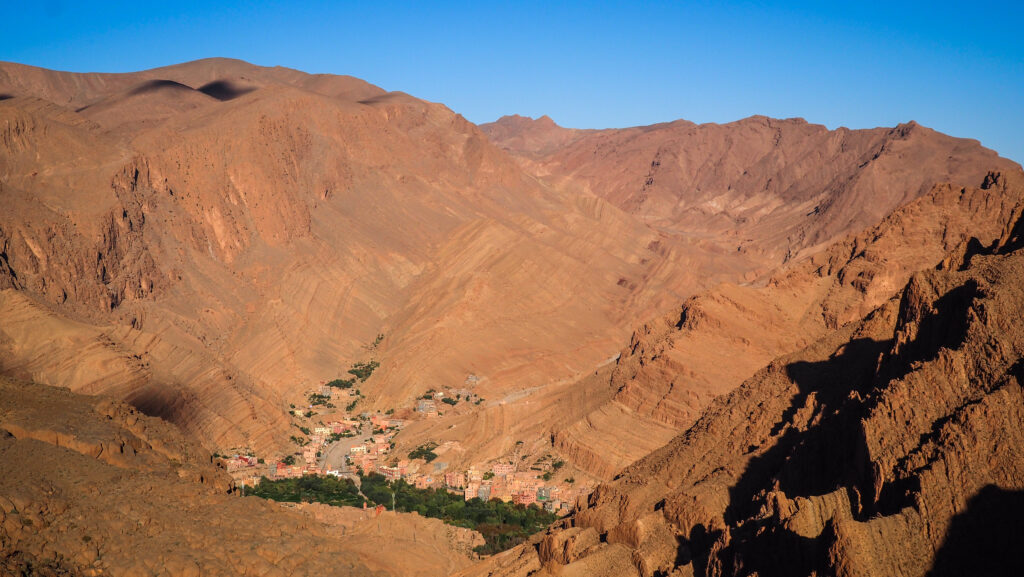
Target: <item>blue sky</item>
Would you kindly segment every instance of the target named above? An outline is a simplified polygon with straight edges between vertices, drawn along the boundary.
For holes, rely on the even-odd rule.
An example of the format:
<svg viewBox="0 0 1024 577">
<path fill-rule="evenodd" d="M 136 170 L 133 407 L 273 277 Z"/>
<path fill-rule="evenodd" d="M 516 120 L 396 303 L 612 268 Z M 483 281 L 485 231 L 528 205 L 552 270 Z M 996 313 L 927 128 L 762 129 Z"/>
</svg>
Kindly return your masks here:
<svg viewBox="0 0 1024 577">
<path fill-rule="evenodd" d="M 684 118 L 697 122 L 727 122 L 755 114 L 782 117 L 798 116 L 831 128 L 889 126 L 912 119 L 952 135 L 975 138 L 1009 158 L 1024 162 L 1024 2 L 858 2 L 832 1 L 779 3 L 761 2 L 396 2 L 380 1 L 304 3 L 253 2 L 109 2 L 97 4 L 40 0 L 5 7 L 0 37 L 0 59 L 71 71 L 131 71 L 213 56 L 237 57 L 260 65 L 283 65 L 310 72 L 351 74 L 381 86 L 445 104 L 474 122 L 488 122 L 504 114 L 548 115 L 564 126 L 590 128 L 631 126 Z"/>
</svg>

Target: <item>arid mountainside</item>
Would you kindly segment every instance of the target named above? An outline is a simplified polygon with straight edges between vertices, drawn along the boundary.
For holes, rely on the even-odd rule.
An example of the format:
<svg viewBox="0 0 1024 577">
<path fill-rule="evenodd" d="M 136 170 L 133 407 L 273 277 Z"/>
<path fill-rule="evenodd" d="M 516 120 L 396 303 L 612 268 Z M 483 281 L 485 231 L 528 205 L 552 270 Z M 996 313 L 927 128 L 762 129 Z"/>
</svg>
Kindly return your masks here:
<svg viewBox="0 0 1024 577">
<path fill-rule="evenodd" d="M 948 182 L 955 186 L 978 185 L 989 170 L 1008 170 L 1017 166 L 970 140 L 950 137 L 911 122 L 892 128 L 828 130 L 800 119 L 775 119 L 757 116 L 726 124 L 698 124 L 682 121 L 633 128 L 583 131 L 561 128 L 545 117 L 536 121 L 511 116 L 481 127 L 497 145 L 521 157 L 529 170 L 546 181 L 585 190 L 673 235 L 702 238 L 726 251 L 751 252 L 772 268 L 783 261 L 814 252 L 838 238 L 876 224 L 897 207 L 928 192 L 934 184 Z"/>
<path fill-rule="evenodd" d="M 6 209 L 0 216 L 0 286 L 4 287 L 0 365 L 7 374 L 89 392 L 110 393 L 182 426 L 212 448 L 248 446 L 265 450 L 287 446 L 286 408 L 312 386 L 340 375 L 380 333 L 388 335 L 377 352 L 383 366 L 363 390 L 379 409 L 407 402 L 431 386 L 461 383 L 469 373 L 480 374 L 486 397 L 584 373 L 611 355 L 631 325 L 715 279 L 733 278 L 735 271 L 679 265 L 712 259 L 681 247 L 599 199 L 563 195 L 537 184 L 472 125 L 446 108 L 345 77 L 318 76 L 215 59 L 133 74 L 69 74 L 7 64 L 0 66 L 2 137 L 0 190 Z"/>
<path fill-rule="evenodd" d="M 999 238 L 1010 216 L 1024 203 L 1024 175 L 1018 170 L 1006 175 L 989 174 L 976 186 L 958 188 L 947 185 L 936 186 L 930 193 L 894 211 L 876 226 L 842 240 L 827 249 L 783 269 L 761 286 L 725 284 L 690 298 L 678 310 L 637 330 L 610 375 L 611 399 L 569 427 L 555 425 L 554 445 L 577 466 L 607 480 L 632 461 L 647 454 L 693 424 L 713 399 L 734 389 L 775 357 L 800 349 L 827 333 L 858 319 L 893 296 L 915 272 L 938 265 L 947 253 L 974 236 L 987 245 Z"/>
<path fill-rule="evenodd" d="M 797 119 L 782 121 L 757 116 L 726 125 L 696 125 L 684 122 L 617 130 L 584 131 L 560 128 L 547 118 L 505 117 L 482 128 L 495 143 L 518 157 L 523 167 L 554 186 L 593 192 L 663 231 L 720 248 L 719 263 L 741 253 L 760 260 L 763 268 L 746 273 L 756 283 L 726 283 L 696 294 L 672 312 L 637 329 L 616 363 L 608 388 L 595 395 L 610 399 L 569 425 L 552 426 L 552 445 L 576 466 L 604 480 L 689 427 L 715 397 L 733 389 L 774 357 L 800 349 L 829 331 L 857 319 L 892 296 L 914 272 L 936 265 L 956 244 L 974 235 L 987 240 L 997 238 L 1011 210 L 1024 198 L 1020 167 L 964 140 L 951 138 L 912 123 L 892 129 L 830 131 Z"/>
<path fill-rule="evenodd" d="M 483 539 L 472 531 L 447 526 L 436 520 L 391 512 L 379 518 L 361 510 L 340 507 L 324 514 L 314 507 L 294 511 L 262 499 L 231 494 L 231 478 L 212 464 L 211 454 L 181 435 L 177 428 L 112 399 L 78 395 L 62 389 L 0 378 L 0 462 L 5 463 L 0 481 L 0 575 L 279 575 L 331 573 L 349 575 L 443 575 L 470 564 L 470 547 Z M 396 559 L 396 548 L 408 556 Z"/>
<path fill-rule="evenodd" d="M 409 407 L 426 389 L 459 386 L 473 373 L 482 405 L 408 428 L 398 439 L 402 448 L 432 439 L 462 442 L 462 462 L 483 461 L 511 453 L 518 441 L 558 446 L 588 471 L 603 478 L 670 437 L 721 389 L 690 402 L 681 386 L 657 410 L 638 388 L 622 392 L 627 370 L 619 366 L 611 383 L 593 379 L 594 371 L 615 357 L 634 330 L 720 283 L 765 282 L 774 272 L 928 194 L 937 183 L 976 187 L 989 172 L 1007 174 L 1020 168 L 971 141 L 951 138 L 912 123 L 891 129 L 830 131 L 801 121 L 753 118 L 722 126 L 684 123 L 608 131 L 566 131 L 549 120 L 507 119 L 480 129 L 444 107 L 349 78 L 210 59 L 130 74 L 74 74 L 0 63 L 0 194 L 6 209 L 0 218 L 0 372 L 14 377 L 116 396 L 180 426 L 211 449 L 252 448 L 268 455 L 292 450 L 287 410 L 317 384 L 343 375 L 352 363 L 374 357 L 382 365 L 361 387 L 360 410 Z M 628 428 L 637 437 L 599 464 L 577 451 L 592 428 L 601 436 Z M 769 346 L 759 360 L 785 352 Z M 551 424 L 532 418 L 557 413 Z"/>
<path fill-rule="evenodd" d="M 716 399 L 693 426 L 595 491 L 585 508 L 544 537 L 468 570 L 465 575 L 915 575 L 1012 574 L 1024 559 L 1018 521 L 1024 510 L 1024 373 L 1024 336 L 1019 321 L 1024 301 L 1024 219 L 1018 206 L 994 243 L 970 239 L 959 244 L 937 268 L 915 274 L 897 294 L 858 321 L 847 323 L 793 354 L 775 359 L 735 390 Z"/>
<path fill-rule="evenodd" d="M 1024 474 L 1021 387 L 1024 334 L 1019 327 L 1024 291 L 1024 171 L 974 141 L 946 136 L 912 122 L 892 128 L 830 130 L 798 119 L 754 117 L 723 125 L 679 122 L 606 131 L 564 129 L 548 118 L 507 117 L 479 128 L 446 107 L 350 78 L 211 59 L 128 74 L 76 74 L 0 62 L 0 464 L 0 573 L 151 574 L 617 575 L 964 574 L 987 546 L 1023 551 L 1010 522 L 1020 517 Z M 480 534 L 424 518 L 308 505 L 287 507 L 239 495 L 209 454 L 244 449 L 270 461 L 301 455 L 304 461 L 286 474 L 321 473 L 331 455 L 361 454 L 364 469 L 394 463 L 388 473 L 439 485 L 442 471 L 504 477 L 504 499 L 541 500 L 536 484 L 580 508 L 545 535 L 469 568 Z M 371 374 L 318 388 L 372 358 Z"/>
</svg>

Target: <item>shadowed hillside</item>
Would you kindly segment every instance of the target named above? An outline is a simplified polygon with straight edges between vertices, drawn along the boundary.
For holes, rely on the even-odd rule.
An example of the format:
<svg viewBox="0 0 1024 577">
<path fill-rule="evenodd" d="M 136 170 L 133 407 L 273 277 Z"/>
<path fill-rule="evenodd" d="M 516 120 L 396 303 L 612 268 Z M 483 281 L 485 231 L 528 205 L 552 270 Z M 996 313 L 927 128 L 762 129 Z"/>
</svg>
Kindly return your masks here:
<svg viewBox="0 0 1024 577">
<path fill-rule="evenodd" d="M 922 575 L 945 571 L 987 574 L 1013 563 L 1016 539 L 1000 532 L 1024 482 L 1022 391 L 1024 340 L 1017 322 L 1024 296 L 1020 289 L 1024 259 L 1018 245 L 1021 212 L 1017 209 L 1001 237 L 990 244 L 966 241 L 936 269 L 913 275 L 902 291 L 862 319 L 831 332 L 799 352 L 772 361 L 734 391 L 717 399 L 689 430 L 625 470 L 615 481 L 599 487 L 582 510 L 533 546 L 513 551 L 465 574 L 498 569 L 495 574 L 535 574 L 646 575 Z M 986 560 L 970 558 L 963 548 L 981 540 L 991 534 Z M 986 527 L 967 537 L 965 526 Z M 995 500 L 1009 508 L 996 514 Z"/>
</svg>

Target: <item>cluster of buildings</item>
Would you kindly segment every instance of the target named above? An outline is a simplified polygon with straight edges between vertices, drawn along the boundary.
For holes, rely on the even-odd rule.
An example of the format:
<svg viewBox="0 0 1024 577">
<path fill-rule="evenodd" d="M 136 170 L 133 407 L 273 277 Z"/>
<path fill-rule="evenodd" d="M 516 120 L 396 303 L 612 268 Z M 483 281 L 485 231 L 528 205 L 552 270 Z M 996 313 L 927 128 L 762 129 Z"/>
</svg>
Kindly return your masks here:
<svg viewBox="0 0 1024 577">
<path fill-rule="evenodd" d="M 395 419 L 379 414 L 368 415 L 373 435 L 363 443 L 355 445 L 349 448 L 348 462 L 353 466 L 367 472 L 381 469 L 385 460 L 393 445 L 392 440 L 394 436 L 404 425 L 404 421 L 400 419 Z"/>
<path fill-rule="evenodd" d="M 577 498 L 589 492 L 589 487 L 545 484 L 535 471 L 517 471 L 514 464 L 500 462 L 485 468 L 472 467 L 465 471 L 447 471 L 444 463 L 428 463 L 424 466 L 420 460 L 388 459 L 393 446 L 393 437 L 405 424 L 404 420 L 380 413 L 363 413 L 357 418 L 350 418 L 347 413 L 338 413 L 335 418 L 304 431 L 310 441 L 302 447 L 301 460 L 291 456 L 268 464 L 250 455 L 235 455 L 223 461 L 227 471 L 239 486 L 255 486 L 264 477 L 272 480 L 302 477 L 306 475 L 345 475 L 340 471 L 320 466 L 321 455 L 330 443 L 360 434 L 368 423 L 371 428 L 369 437 L 351 445 L 346 456 L 347 463 L 364 474 L 379 473 L 390 481 L 402 480 L 420 489 L 443 489 L 463 496 L 467 502 L 475 497 L 485 501 L 494 499 L 526 505 L 535 504 L 550 512 L 563 513 L 568 511 Z M 454 406 L 461 402 L 478 403 L 483 401 L 468 388 L 429 392 L 417 401 L 415 411 L 425 417 L 437 416 L 439 407 Z M 336 401 L 344 401 L 355 396 L 350 389 L 321 386 L 315 394 Z M 475 385 L 478 378 L 470 374 L 465 383 L 469 386 Z M 296 415 L 303 415 L 303 409 L 295 409 Z"/>
<path fill-rule="evenodd" d="M 437 391 L 431 390 L 418 400 L 416 406 L 415 411 L 428 418 L 436 417 L 440 414 L 439 411 L 444 409 L 446 403 L 452 406 L 456 406 L 459 402 L 472 403 L 478 403 L 483 400 L 468 388 L 461 388 L 459 389 L 448 389 L 441 391 Z M 476 377 L 471 375 L 467 380 L 467 383 L 475 383 Z"/>
<path fill-rule="evenodd" d="M 566 514 L 578 497 L 590 491 L 585 487 L 571 488 L 557 485 L 548 485 L 534 472 L 518 472 L 511 463 L 494 463 L 488 471 L 473 467 L 466 471 L 456 471 L 421 473 L 416 463 L 403 459 L 394 466 L 380 466 L 370 469 L 360 467 L 364 475 L 375 471 L 389 480 L 403 480 L 419 489 L 443 489 L 463 496 L 467 502 L 475 497 L 485 501 L 495 499 L 525 505 L 537 504 L 550 512 Z"/>
<path fill-rule="evenodd" d="M 262 476 L 272 480 L 302 477 L 306 475 L 331 475 L 340 476 L 341 472 L 323 467 L 319 464 L 322 453 L 330 442 L 337 441 L 343 436 L 351 437 L 359 433 L 367 421 L 372 427 L 373 435 L 369 439 L 350 448 L 349 462 L 366 470 L 374 470 L 376 464 L 390 450 L 392 437 L 405 424 L 403 420 L 380 414 L 363 413 L 360 419 L 340 418 L 315 426 L 309 432 L 308 443 L 303 446 L 300 460 L 290 456 L 278 461 L 265 463 L 253 456 L 236 454 L 225 459 L 223 464 L 238 486 L 256 486 Z"/>
</svg>

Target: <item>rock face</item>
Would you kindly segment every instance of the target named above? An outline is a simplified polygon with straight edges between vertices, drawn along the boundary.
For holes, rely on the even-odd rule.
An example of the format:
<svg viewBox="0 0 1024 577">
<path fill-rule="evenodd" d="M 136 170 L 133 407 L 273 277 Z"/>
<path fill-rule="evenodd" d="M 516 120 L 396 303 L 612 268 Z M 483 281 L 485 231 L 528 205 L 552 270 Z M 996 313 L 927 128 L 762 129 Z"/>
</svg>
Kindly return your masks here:
<svg viewBox="0 0 1024 577">
<path fill-rule="evenodd" d="M 651 224 L 679 235 L 704 236 L 725 250 L 749 252 L 776 266 L 777 261 L 815 252 L 838 238 L 873 225 L 897 207 L 928 192 L 935 183 L 950 182 L 956 186 L 979 185 L 988 170 L 1007 170 L 1015 164 L 977 146 L 976 142 L 948 137 L 912 122 L 892 128 L 831 131 L 800 119 L 780 120 L 757 116 L 726 124 L 695 124 L 683 121 L 634 128 L 586 131 L 562 129 L 543 119 L 531 122 L 507 117 L 481 128 L 499 145 L 527 160 L 526 166 L 539 177 L 587 190 Z"/>
<path fill-rule="evenodd" d="M 732 392 L 715 400 L 691 428 L 596 490 L 583 510 L 531 547 L 523 547 L 466 574 L 491 574 L 626 575 L 887 575 L 1010 574 L 1019 567 L 1022 542 L 1016 527 L 1024 488 L 1024 372 L 1024 333 L 1017 321 L 1023 309 L 1024 223 L 1018 206 L 1000 236 L 990 243 L 971 239 L 960 244 L 937 268 L 912 275 L 902 290 L 859 321 L 844 324 L 798 352 L 774 360 Z"/>
<path fill-rule="evenodd" d="M 615 355 L 634 328 L 723 282 L 762 281 L 783 262 L 874 221 L 943 182 L 974 186 L 990 171 L 1009 173 L 1018 168 L 971 141 L 952 139 L 915 125 L 869 131 L 831 131 L 804 123 L 757 118 L 719 127 L 678 123 L 617 131 L 579 131 L 560 128 L 550 120 L 510 119 L 479 129 L 443 106 L 380 89 L 356 79 L 211 59 L 129 74 L 71 74 L 0 63 L 0 140 L 0 320 L 0 371 L 10 376 L 122 398 L 189 431 L 209 448 L 251 447 L 265 454 L 290 449 L 286 409 L 307 390 L 373 353 L 382 366 L 362 387 L 368 408 L 388 409 L 407 404 L 431 387 L 458 385 L 471 373 L 483 376 L 477 393 L 488 399 L 520 399 L 528 415 L 536 398 L 523 392 L 578 380 Z M 604 477 L 653 447 L 707 402 L 709 395 L 663 403 L 659 410 L 635 386 L 598 411 L 589 403 L 561 416 L 581 425 L 555 439 L 564 452 Z M 604 436 L 632 412 L 645 415 L 636 440 L 607 463 L 582 448 L 591 429 Z M 457 423 L 452 435 L 499 438 L 494 447 L 508 446 L 519 433 L 541 430 L 521 417 L 495 435 L 486 416 Z M 387 336 L 371 354 L 364 349 L 381 332 Z M 597 399 L 623 383 L 602 384 Z M 498 456 L 470 450 L 465 459 Z M 487 133 L 517 157 L 490 143 Z"/>
<path fill-rule="evenodd" d="M 336 507 L 313 503 L 299 505 L 300 510 L 327 526 L 332 533 L 344 535 L 345 546 L 358 553 L 362 561 L 369 567 L 392 575 L 429 576 L 448 575 L 469 566 L 477 556 L 472 548 L 486 544 L 483 535 L 473 530 L 448 525 L 437 519 L 422 517 L 416 514 L 386 511 L 378 515 L 372 510 L 366 511 L 349 507 Z"/>
<path fill-rule="evenodd" d="M 486 398 L 586 372 L 611 355 L 630 325 L 678 297 L 660 289 L 668 284 L 689 292 L 704 281 L 671 266 L 673 245 L 645 225 L 596 198 L 568 198 L 535 182 L 472 125 L 446 108 L 345 77 L 321 76 L 216 59 L 131 74 L 119 75 L 59 73 L 10 64 L 0 64 L 0 91 L 13 96 L 0 102 L 0 190 L 6 210 L 0 213 L 0 288 L 3 292 L 0 367 L 6 374 L 82 391 L 115 395 L 183 427 L 212 448 L 249 446 L 266 452 L 288 446 L 286 408 L 314 384 L 343 375 L 350 363 L 367 359 L 364 347 L 382 332 L 381 369 L 362 389 L 382 409 L 408 401 L 434 385 L 461 383 L 470 372 L 485 375 Z M 77 364 L 68 357 L 71 350 L 84 352 Z M 58 338 L 39 338 L 54 329 Z"/>
<path fill-rule="evenodd" d="M 829 131 L 798 119 L 780 120 L 755 117 L 724 125 L 698 125 L 682 122 L 617 130 L 582 131 L 562 128 L 545 118 L 506 117 L 481 127 L 496 144 L 517 157 L 523 168 L 555 187 L 594 194 L 677 238 L 686 238 L 713 254 L 716 267 L 730 268 L 740 254 L 747 260 L 726 283 L 695 293 L 673 312 L 639 326 L 620 355 L 608 387 L 615 391 L 611 400 L 552 431 L 553 446 L 575 465 L 600 478 L 609 479 L 628 464 L 659 447 L 693 423 L 712 399 L 736 387 L 772 358 L 799 349 L 836 327 L 856 320 L 893 295 L 915 271 L 936 265 L 950 249 L 971 236 L 993 240 L 1021 197 L 1020 168 L 974 146 L 911 123 L 891 129 Z M 703 257 L 689 253 L 692 263 Z"/>
<path fill-rule="evenodd" d="M 483 540 L 477 533 L 409 515 L 387 515 L 385 530 L 378 533 L 379 522 L 363 510 L 323 507 L 315 514 L 287 509 L 259 498 L 238 496 L 228 476 L 213 464 L 209 453 L 185 437 L 173 426 L 109 398 L 83 396 L 52 387 L 12 381 L 0 378 L 0 463 L 4 464 L 0 482 L 0 574 L 60 575 L 311 575 L 325 573 L 349 575 L 443 575 L 469 565 L 472 545 Z M 415 566 L 394 561 L 395 547 L 419 561 Z M 345 517 L 345 524 L 322 521 L 324 517 Z M 373 534 L 372 540 L 355 536 Z"/>
<path fill-rule="evenodd" d="M 829 332 L 857 320 L 887 300 L 919 270 L 939 265 L 948 253 L 975 236 L 987 245 L 999 238 L 1006 223 L 1024 200 L 1024 180 L 1017 171 L 1006 175 L 991 174 L 973 187 L 936 186 L 930 193 L 894 211 L 878 225 L 840 241 L 825 250 L 778 272 L 763 286 L 722 285 L 688 299 L 679 311 L 635 330 L 628 348 L 623 350 L 609 381 L 615 393 L 610 401 L 574 424 L 556 429 L 554 442 L 575 464 L 607 480 L 625 466 L 667 442 L 680 431 L 690 427 L 714 398 L 730 391 L 775 357 L 801 348 Z M 595 455 L 582 460 L 576 456 L 581 450 Z M 601 451 L 587 451 L 586 447 L 602 447 Z"/>
</svg>

